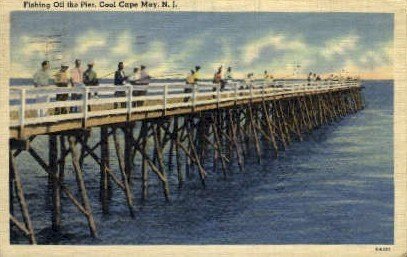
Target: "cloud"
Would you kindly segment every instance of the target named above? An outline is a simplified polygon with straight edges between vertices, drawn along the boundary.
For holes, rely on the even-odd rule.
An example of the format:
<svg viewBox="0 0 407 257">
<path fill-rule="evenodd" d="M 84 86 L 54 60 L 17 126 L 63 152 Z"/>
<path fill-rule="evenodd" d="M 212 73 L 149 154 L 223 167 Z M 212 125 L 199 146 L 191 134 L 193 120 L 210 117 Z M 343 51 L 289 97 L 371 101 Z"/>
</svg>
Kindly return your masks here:
<svg viewBox="0 0 407 257">
<path fill-rule="evenodd" d="M 219 52 L 220 52 L 218 57 L 212 61 L 209 67 L 214 71 L 218 68 L 218 67 L 223 66 L 224 68 L 228 66 L 235 66 L 235 62 L 236 62 L 232 47 L 232 43 L 228 40 L 224 38 L 221 38 L 219 42 L 220 44 Z"/>
<path fill-rule="evenodd" d="M 368 48 L 357 48 L 357 47 L 352 50 L 350 55 L 343 54 L 344 58 L 343 56 L 340 63 L 338 59 L 327 60 L 326 63 L 331 63 L 336 62 L 335 70 L 344 70 L 350 74 L 355 74 L 359 75 L 363 78 L 368 79 L 373 79 L 382 78 L 391 79 L 392 75 L 393 67 L 392 68 L 393 60 L 393 41 L 386 42 L 380 43 L 375 44 Z"/>
<path fill-rule="evenodd" d="M 329 40 L 324 44 L 324 48 L 321 51 L 321 55 L 327 59 L 331 59 L 336 56 L 339 55 L 343 55 L 353 50 L 357 47 L 357 43 L 359 42 L 359 36 L 351 34 L 346 36 L 336 38 Z"/>
<path fill-rule="evenodd" d="M 262 51 L 272 47 L 276 51 L 284 51 L 282 52 L 293 51 L 298 52 L 307 49 L 307 45 L 302 41 L 298 39 L 287 38 L 285 35 L 269 35 L 259 39 L 257 39 L 246 44 L 242 49 L 242 59 L 245 64 L 251 64 L 260 57 Z"/>
<path fill-rule="evenodd" d="M 248 41 L 244 42 L 232 37 L 220 36 L 211 32 L 196 33 L 176 42 L 171 39 L 150 40 L 139 48 L 136 44 L 137 36 L 129 30 L 121 31 L 112 38 L 107 32 L 90 30 L 78 32 L 74 38 L 65 38 L 65 43 L 69 42 L 61 54 L 69 63 L 78 56 L 85 62 L 92 58 L 96 63 L 96 69 L 99 75 L 106 74 L 114 70 L 118 61 L 124 61 L 125 67 L 128 72 L 135 66 L 146 65 L 151 75 L 158 77 L 177 74 L 185 74 L 198 63 L 202 66 L 202 76 L 211 78 L 215 69 L 221 65 L 233 67 L 234 77 L 240 78 L 249 72 L 261 74 L 265 69 L 274 74 L 293 74 L 296 64 L 301 65 L 300 73 L 305 73 L 311 71 L 318 73 L 335 72 L 343 68 L 355 73 L 378 71 L 382 74 L 390 69 L 393 62 L 393 41 L 379 42 L 369 48 L 363 45 L 363 40 L 358 35 L 350 34 L 315 43 L 307 43 L 298 34 L 274 34 L 270 33 L 260 37 L 253 37 Z M 26 34 L 17 38 L 15 48 L 12 53 L 12 66 L 13 76 L 20 76 L 31 77 L 44 57 L 44 44 L 33 42 L 34 37 Z M 57 66 L 56 62 L 52 62 L 52 66 Z M 54 50 L 52 45 L 48 50 Z M 27 60 L 31 64 L 27 66 Z"/>
<path fill-rule="evenodd" d="M 166 65 L 167 55 L 167 51 L 166 46 L 163 42 L 159 41 L 154 41 L 149 43 L 148 47 L 145 52 L 140 52 L 133 50 L 127 52 L 126 57 L 123 61 L 125 64 L 127 69 L 142 65 L 146 65 L 149 71 L 152 75 L 161 76 L 163 72 L 169 71 L 170 67 Z"/>
<path fill-rule="evenodd" d="M 43 54 L 46 50 L 46 44 L 41 42 L 35 38 L 30 36 L 25 35 L 21 37 L 20 44 L 25 47 L 21 47 L 21 53 L 24 57 L 29 58 L 36 54 Z M 53 49 L 53 45 L 49 45 L 47 49 L 52 50 Z"/>
<path fill-rule="evenodd" d="M 131 54 L 135 40 L 136 35 L 130 35 L 132 34 L 128 31 L 124 31 L 126 32 L 122 32 L 122 34 L 118 35 L 117 38 L 116 44 L 111 49 L 111 53 L 116 56 L 124 56 L 130 54 Z"/>
<path fill-rule="evenodd" d="M 169 62 L 176 64 L 180 62 L 185 62 L 185 60 L 190 59 L 195 57 L 200 54 L 199 53 L 202 47 L 207 43 L 205 39 L 207 35 L 207 33 L 203 33 L 198 35 L 194 35 L 193 37 L 189 38 L 182 43 L 182 47 L 180 47 L 180 51 L 178 51 L 174 53 L 169 56 Z"/>
<path fill-rule="evenodd" d="M 75 46 L 74 50 L 77 55 L 82 55 L 87 53 L 90 49 L 94 48 L 98 48 L 106 46 L 107 42 L 107 36 L 101 33 L 96 32 L 92 30 L 91 30 L 84 33 L 76 39 Z"/>
</svg>

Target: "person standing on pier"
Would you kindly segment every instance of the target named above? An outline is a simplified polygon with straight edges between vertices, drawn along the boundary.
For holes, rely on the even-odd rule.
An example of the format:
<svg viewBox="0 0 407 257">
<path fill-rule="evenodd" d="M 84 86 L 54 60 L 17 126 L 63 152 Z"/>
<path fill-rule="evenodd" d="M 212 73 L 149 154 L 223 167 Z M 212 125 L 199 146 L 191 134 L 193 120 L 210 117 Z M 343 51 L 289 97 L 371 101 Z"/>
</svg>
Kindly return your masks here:
<svg viewBox="0 0 407 257">
<path fill-rule="evenodd" d="M 253 82 L 253 78 L 254 74 L 252 73 L 248 73 L 245 79 L 244 80 L 244 81 L 246 85 L 246 89 L 248 89 L 251 85 Z M 241 89 L 243 89 L 243 86 L 241 86 Z"/>
<path fill-rule="evenodd" d="M 98 86 L 99 84 L 98 77 L 97 79 L 97 74 L 94 70 L 94 65 L 96 64 L 92 61 L 89 61 L 87 66 L 88 66 L 87 70 L 83 73 L 83 82 L 87 87 L 90 86 Z M 88 99 L 91 99 L 92 96 L 91 93 L 88 93 Z M 88 106 L 88 111 L 90 111 L 90 106 Z M 95 93 L 95 96 L 97 96 L 97 93 Z"/>
<path fill-rule="evenodd" d="M 124 65 L 123 62 L 119 62 L 118 66 L 118 70 L 115 72 L 114 77 L 114 85 L 120 87 L 124 85 L 128 79 L 128 78 L 125 73 L 124 69 Z M 126 95 L 126 91 L 123 89 L 119 90 L 116 90 L 114 95 L 116 96 L 114 97 L 125 97 Z M 126 107 L 126 103 L 122 102 L 123 103 L 120 103 L 121 108 L 125 108 Z M 115 109 L 119 108 L 118 107 L 118 103 L 115 103 L 114 106 Z"/>
<path fill-rule="evenodd" d="M 61 68 L 60 69 L 55 75 L 55 85 L 58 87 L 67 88 L 70 81 L 70 79 L 67 71 L 68 71 L 69 66 L 66 64 L 61 64 Z M 57 94 L 56 96 L 56 100 L 59 101 L 67 101 L 70 94 L 66 93 L 62 93 L 64 94 Z M 67 114 L 69 110 L 65 107 L 58 107 L 56 108 L 55 109 L 55 113 L 56 115 L 63 114 Z"/>
<path fill-rule="evenodd" d="M 128 80 L 131 85 L 142 85 L 141 81 L 140 80 L 140 74 L 138 66 L 133 69 L 133 74 L 130 76 Z M 145 95 L 146 91 L 141 88 L 133 87 L 133 91 L 132 95 L 136 97 Z M 133 108 L 134 107 L 143 105 L 143 101 L 137 101 L 132 104 Z"/>
<path fill-rule="evenodd" d="M 148 85 L 150 83 L 150 79 L 153 78 L 147 73 L 146 68 L 146 66 L 142 65 L 141 64 L 140 71 L 140 84 L 143 85 Z"/>
<path fill-rule="evenodd" d="M 195 71 L 193 70 L 191 70 L 189 75 L 188 75 L 186 79 L 186 83 L 187 85 L 191 85 L 195 84 Z"/>
<path fill-rule="evenodd" d="M 308 86 L 310 86 L 312 77 L 312 72 L 310 72 L 307 77 Z"/>
<path fill-rule="evenodd" d="M 228 67 L 226 72 L 225 75 L 224 80 L 227 82 L 225 83 L 229 83 L 232 82 L 233 78 L 232 73 L 232 68 L 230 67 Z"/>
<path fill-rule="evenodd" d="M 264 77 L 264 81 L 267 87 L 268 87 L 272 86 L 273 78 L 273 76 L 271 74 L 270 75 L 266 69 L 264 72 L 263 79 Z"/>
<path fill-rule="evenodd" d="M 201 80 L 200 71 L 201 67 L 199 66 L 195 66 L 194 79 L 195 83 L 196 83 Z"/>
<path fill-rule="evenodd" d="M 139 85 L 140 78 L 140 74 L 138 66 L 137 68 L 136 66 L 133 70 L 133 74 L 130 76 L 129 76 L 128 80 L 131 85 Z"/>
<path fill-rule="evenodd" d="M 81 87 L 83 84 L 83 71 L 81 67 L 81 60 L 77 59 L 75 61 L 75 68 L 71 69 L 70 76 L 71 74 L 71 81 L 70 81 L 73 88 L 77 89 Z M 72 93 L 71 96 L 71 100 L 79 100 L 81 99 L 81 95 L 76 93 Z M 72 107 L 71 108 L 71 112 L 78 112 L 78 107 L 76 106 Z"/>
<path fill-rule="evenodd" d="M 189 94 L 192 93 L 193 89 L 192 87 L 195 85 L 195 71 L 193 70 L 191 70 L 189 75 L 186 78 L 186 87 L 184 88 L 184 92 L 185 94 Z M 190 98 L 191 97 L 185 97 L 184 100 L 184 102 L 188 102 Z"/>
<path fill-rule="evenodd" d="M 222 78 L 222 71 L 223 67 L 221 66 L 220 66 L 217 71 L 214 75 L 213 83 L 218 85 L 215 87 L 213 89 L 214 92 L 217 91 L 217 86 L 218 87 L 220 87 L 220 91 L 223 91 L 225 87 L 225 82 Z"/>
<path fill-rule="evenodd" d="M 33 83 L 36 88 L 49 86 L 50 82 L 50 74 L 49 69 L 50 71 L 50 66 L 48 61 L 43 61 L 41 64 L 41 69 L 38 70 L 33 76 Z M 36 99 L 36 103 L 44 103 L 48 101 L 48 96 L 44 95 L 37 95 Z M 45 110 L 42 108 L 40 108 L 37 115 L 40 117 L 44 117 L 45 115 Z"/>
</svg>

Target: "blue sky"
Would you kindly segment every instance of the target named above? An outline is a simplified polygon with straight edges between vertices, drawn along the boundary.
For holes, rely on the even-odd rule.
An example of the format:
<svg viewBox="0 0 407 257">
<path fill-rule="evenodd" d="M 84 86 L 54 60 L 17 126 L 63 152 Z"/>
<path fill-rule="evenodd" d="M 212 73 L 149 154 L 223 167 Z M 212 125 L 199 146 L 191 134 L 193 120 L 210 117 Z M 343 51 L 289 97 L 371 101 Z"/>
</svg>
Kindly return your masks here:
<svg viewBox="0 0 407 257">
<path fill-rule="evenodd" d="M 71 64 L 76 57 L 85 61 L 94 60 L 100 75 L 115 70 L 118 61 L 124 61 L 127 70 L 141 64 L 148 65 L 152 76 L 164 76 L 178 73 L 185 74 L 197 64 L 201 65 L 203 76 L 211 76 L 218 65 L 230 66 L 234 68 L 236 78 L 250 72 L 261 73 L 266 69 L 281 76 L 287 76 L 294 72 L 296 64 L 302 65 L 298 72 L 302 74 L 312 71 L 319 73 L 330 73 L 345 69 L 352 73 L 364 76 L 391 77 L 392 68 L 393 34 L 393 14 L 333 13 L 193 13 L 189 12 L 173 13 L 118 13 L 96 12 L 91 13 L 57 12 L 14 12 L 11 16 L 11 56 L 13 77 L 29 77 L 38 68 L 39 64 L 44 58 L 45 43 L 38 43 L 38 36 L 62 34 L 60 46 L 49 46 L 52 58 L 60 59 Z M 59 65 L 59 61 L 55 61 L 51 63 L 55 67 Z"/>
</svg>

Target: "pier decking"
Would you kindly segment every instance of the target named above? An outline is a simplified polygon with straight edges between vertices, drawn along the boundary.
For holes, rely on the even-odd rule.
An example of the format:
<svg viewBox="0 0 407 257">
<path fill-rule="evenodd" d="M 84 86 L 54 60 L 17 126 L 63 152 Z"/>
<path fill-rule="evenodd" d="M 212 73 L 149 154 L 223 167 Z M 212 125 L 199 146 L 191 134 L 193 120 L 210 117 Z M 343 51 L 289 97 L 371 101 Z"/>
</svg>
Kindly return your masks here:
<svg viewBox="0 0 407 257">
<path fill-rule="evenodd" d="M 184 170 L 195 168 L 203 187 L 208 170 L 205 159 L 213 158 L 213 171 L 226 178 L 230 175 L 228 164 L 236 161 L 240 170 L 244 171 L 245 157 L 248 153 L 247 145 L 252 144 L 259 163 L 263 157 L 260 145 L 260 139 L 272 145 L 273 157 L 295 140 L 302 141 L 306 134 L 319 127 L 336 121 L 363 108 L 360 81 L 335 82 L 331 81 L 316 82 L 290 81 L 269 83 L 257 82 L 248 85 L 242 82 L 228 83 L 224 89 L 210 83 L 204 83 L 187 87 L 184 83 L 152 83 L 147 86 L 117 86 L 101 85 L 96 87 L 72 88 L 33 88 L 13 87 L 10 92 L 10 198 L 17 197 L 23 217 L 23 223 L 15 217 L 13 203 L 10 210 L 12 223 L 28 237 L 31 243 L 36 243 L 35 232 L 32 226 L 20 176 L 15 164 L 21 152 L 27 151 L 48 175 L 53 192 L 52 229 L 58 231 L 61 225 L 61 193 L 65 194 L 86 218 L 91 236 L 97 236 L 97 226 L 92 214 L 92 210 L 84 181 L 82 168 L 85 158 L 91 158 L 100 168 L 100 201 L 104 213 L 109 213 L 109 203 L 112 192 L 111 183 L 115 183 L 125 196 L 124 202 L 128 207 L 130 216 L 136 215 L 132 182 L 135 172 L 140 172 L 142 181 L 141 197 L 145 201 L 148 197 L 148 178 L 151 171 L 161 180 L 164 199 L 170 202 L 170 190 L 166 164 L 175 162 L 179 189 L 185 181 Z M 65 158 L 70 154 L 80 199 L 65 184 Z M 48 157 L 40 156 L 30 143 L 38 136 L 48 136 Z M 113 139 L 114 147 L 118 160 L 118 167 L 112 167 L 109 162 L 109 138 Z M 57 94 L 75 96 L 77 100 L 55 101 Z M 136 155 L 142 156 L 141 170 L 135 170 L 134 160 Z M 88 140 L 92 133 L 98 133 L 99 142 L 91 146 Z M 181 163 L 181 156 L 186 159 L 188 163 Z M 170 153 L 166 159 L 164 150 Z M 138 95 L 145 90 L 145 95 Z"/>
</svg>

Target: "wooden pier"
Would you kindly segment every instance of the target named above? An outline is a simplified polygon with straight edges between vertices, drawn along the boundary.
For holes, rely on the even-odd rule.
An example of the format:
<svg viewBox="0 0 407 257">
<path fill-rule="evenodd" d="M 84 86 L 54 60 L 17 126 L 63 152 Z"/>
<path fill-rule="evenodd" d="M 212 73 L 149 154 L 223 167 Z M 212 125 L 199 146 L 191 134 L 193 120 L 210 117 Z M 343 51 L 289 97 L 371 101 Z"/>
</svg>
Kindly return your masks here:
<svg viewBox="0 0 407 257">
<path fill-rule="evenodd" d="M 14 87 L 10 92 L 10 221 L 35 245 L 36 240 L 23 187 L 16 164 L 19 154 L 26 150 L 48 175 L 48 182 L 52 191 L 52 229 L 57 232 L 61 227 L 61 197 L 63 193 L 86 219 L 91 236 L 97 237 L 97 225 L 92 214 L 92 207 L 84 180 L 83 164 L 86 158 L 92 158 L 100 168 L 100 201 L 104 215 L 109 213 L 109 203 L 113 193 L 112 182 L 124 193 L 123 204 L 128 206 L 128 214 L 133 217 L 138 214 L 133 195 L 139 193 L 144 202 L 149 198 L 149 177 L 154 174 L 161 183 L 164 201 L 172 200 L 166 164 L 170 163 L 175 166 L 178 182 L 178 188 L 182 188 L 186 178 L 184 172 L 197 172 L 201 184 L 204 188 L 208 172 L 213 172 L 225 178 L 231 176 L 230 163 L 235 162 L 243 173 L 249 145 L 254 145 L 258 163 L 264 158 L 274 158 L 294 141 L 301 141 L 316 128 L 335 122 L 363 108 L 360 82 L 355 81 L 341 82 L 320 82 L 288 81 L 270 83 L 258 82 L 248 84 L 241 82 L 228 83 L 225 89 L 210 83 L 190 86 L 189 91 L 184 91 L 187 86 L 182 83 L 152 83 L 147 86 L 114 86 L 102 85 L 97 87 L 71 88 L 32 88 Z M 48 156 L 41 156 L 31 143 L 39 137 L 48 137 Z M 67 165 L 72 165 L 75 176 L 77 194 L 67 185 L 64 173 Z M 132 182 L 136 173 L 142 178 L 141 192 L 135 192 Z M 264 156 L 261 149 L 262 140 L 273 148 L 273 156 Z M 79 100 L 54 101 L 58 94 L 76 95 Z M 13 197 L 17 198 L 23 220 L 17 220 Z M 109 164 L 110 154 L 117 156 L 118 167 Z M 141 157 L 141 168 L 135 169 L 135 156 Z M 91 146 L 90 136 L 99 138 L 97 142 Z M 213 164 L 210 171 L 206 161 L 211 157 Z M 70 154 L 71 164 L 65 161 Z M 115 147 L 108 147 L 112 141 Z"/>
</svg>

